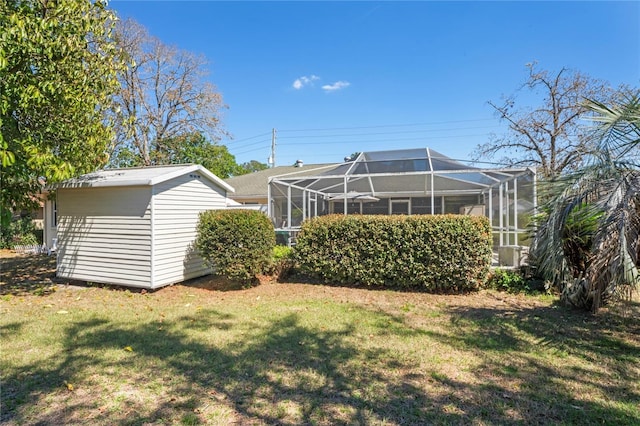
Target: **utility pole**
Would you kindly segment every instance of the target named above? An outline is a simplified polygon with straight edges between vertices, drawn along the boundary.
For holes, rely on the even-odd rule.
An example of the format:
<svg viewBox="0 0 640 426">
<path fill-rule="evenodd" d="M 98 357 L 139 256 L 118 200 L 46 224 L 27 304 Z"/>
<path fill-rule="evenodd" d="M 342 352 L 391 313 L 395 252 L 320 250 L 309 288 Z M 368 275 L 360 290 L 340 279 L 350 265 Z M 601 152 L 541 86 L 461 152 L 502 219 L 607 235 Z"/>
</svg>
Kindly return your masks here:
<svg viewBox="0 0 640 426">
<path fill-rule="evenodd" d="M 274 128 L 273 127 L 272 132 L 271 153 L 268 159 L 268 163 L 270 167 L 271 168 L 275 167 L 275 157 L 276 137 L 276 129 Z"/>
</svg>

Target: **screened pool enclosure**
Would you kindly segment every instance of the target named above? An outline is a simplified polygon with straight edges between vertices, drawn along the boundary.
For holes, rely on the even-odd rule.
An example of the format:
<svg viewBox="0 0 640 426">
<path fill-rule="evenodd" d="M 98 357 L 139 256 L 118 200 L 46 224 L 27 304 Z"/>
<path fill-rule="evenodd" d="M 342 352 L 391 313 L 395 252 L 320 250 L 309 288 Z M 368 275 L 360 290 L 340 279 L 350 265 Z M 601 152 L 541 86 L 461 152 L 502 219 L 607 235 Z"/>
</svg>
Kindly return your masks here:
<svg viewBox="0 0 640 426">
<path fill-rule="evenodd" d="M 351 161 L 320 167 L 301 167 L 299 171 L 270 178 L 268 188 L 268 213 L 279 230 L 295 232 L 305 219 L 328 214 L 381 214 L 385 215 L 450 214 L 484 215 L 490 219 L 494 234 L 495 247 L 527 245 L 525 229 L 535 208 L 535 170 L 528 168 L 487 169 L 471 167 L 428 148 L 361 153 Z"/>
</svg>

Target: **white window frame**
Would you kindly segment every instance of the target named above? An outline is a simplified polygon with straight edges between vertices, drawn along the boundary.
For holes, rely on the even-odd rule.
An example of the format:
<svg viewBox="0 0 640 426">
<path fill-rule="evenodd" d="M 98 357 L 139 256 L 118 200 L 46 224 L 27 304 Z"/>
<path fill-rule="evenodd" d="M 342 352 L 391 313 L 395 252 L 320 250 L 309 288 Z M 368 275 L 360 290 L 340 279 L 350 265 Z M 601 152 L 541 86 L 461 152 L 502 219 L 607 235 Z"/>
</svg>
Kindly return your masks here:
<svg viewBox="0 0 640 426">
<path fill-rule="evenodd" d="M 389 215 L 393 215 L 393 204 L 406 204 L 407 206 L 407 215 L 411 215 L 411 199 L 389 199 Z"/>
</svg>

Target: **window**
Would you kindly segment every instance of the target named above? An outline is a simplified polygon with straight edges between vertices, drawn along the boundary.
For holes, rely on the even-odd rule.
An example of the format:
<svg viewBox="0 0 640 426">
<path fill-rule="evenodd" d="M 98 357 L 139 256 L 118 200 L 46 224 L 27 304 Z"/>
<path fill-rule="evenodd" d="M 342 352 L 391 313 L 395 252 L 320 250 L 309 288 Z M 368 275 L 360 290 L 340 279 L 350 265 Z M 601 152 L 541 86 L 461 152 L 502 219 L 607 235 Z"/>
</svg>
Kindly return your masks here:
<svg viewBox="0 0 640 426">
<path fill-rule="evenodd" d="M 390 200 L 389 209 L 389 215 L 409 215 L 411 212 L 410 200 Z"/>
</svg>

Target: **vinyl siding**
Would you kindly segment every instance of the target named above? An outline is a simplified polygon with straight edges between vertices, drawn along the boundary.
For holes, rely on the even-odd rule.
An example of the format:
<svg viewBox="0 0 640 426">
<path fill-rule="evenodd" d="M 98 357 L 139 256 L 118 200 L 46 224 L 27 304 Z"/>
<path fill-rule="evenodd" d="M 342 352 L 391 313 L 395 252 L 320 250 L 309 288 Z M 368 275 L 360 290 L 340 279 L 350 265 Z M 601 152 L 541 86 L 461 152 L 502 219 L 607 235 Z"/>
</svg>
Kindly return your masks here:
<svg viewBox="0 0 640 426">
<path fill-rule="evenodd" d="M 199 213 L 208 210 L 226 208 L 225 191 L 207 179 L 196 172 L 185 175 L 157 185 L 154 189 L 153 206 L 153 287 L 159 287 L 208 274 L 212 271 L 205 267 L 202 258 L 196 254 L 193 246 L 197 233 L 196 229 Z"/>
<path fill-rule="evenodd" d="M 59 189 L 57 194 L 58 204 L 58 266 L 57 273 L 58 277 L 95 282 L 149 288 L 151 281 L 151 186 L 135 187 Z"/>
</svg>

